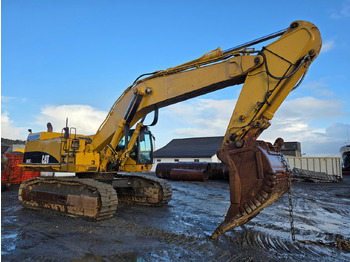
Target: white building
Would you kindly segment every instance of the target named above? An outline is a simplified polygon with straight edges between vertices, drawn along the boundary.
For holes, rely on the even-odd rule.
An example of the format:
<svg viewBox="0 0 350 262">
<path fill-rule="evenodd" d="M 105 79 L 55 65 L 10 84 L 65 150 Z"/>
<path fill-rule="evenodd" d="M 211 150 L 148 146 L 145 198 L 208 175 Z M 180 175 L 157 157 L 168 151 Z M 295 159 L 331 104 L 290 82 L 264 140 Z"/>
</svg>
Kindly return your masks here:
<svg viewBox="0 0 350 262">
<path fill-rule="evenodd" d="M 216 157 L 216 152 L 220 147 L 224 138 L 223 136 L 216 137 L 200 137 L 192 138 L 174 139 L 165 146 L 154 152 L 154 164 L 151 171 L 155 171 L 158 163 L 163 162 L 167 163 L 180 162 L 222 162 Z M 329 158 L 301 157 L 301 147 L 300 142 L 285 142 L 281 152 L 286 156 L 287 160 L 292 168 L 296 168 L 318 172 L 323 172 L 329 175 L 334 175 L 342 177 L 341 171 L 340 158 Z"/>
<path fill-rule="evenodd" d="M 154 152 L 154 164 L 152 170 L 154 171 L 158 163 L 163 162 L 220 162 L 216 155 L 216 151 L 220 148 L 223 140 L 222 136 L 218 137 L 202 137 L 194 138 L 174 139 L 165 146 Z"/>
</svg>

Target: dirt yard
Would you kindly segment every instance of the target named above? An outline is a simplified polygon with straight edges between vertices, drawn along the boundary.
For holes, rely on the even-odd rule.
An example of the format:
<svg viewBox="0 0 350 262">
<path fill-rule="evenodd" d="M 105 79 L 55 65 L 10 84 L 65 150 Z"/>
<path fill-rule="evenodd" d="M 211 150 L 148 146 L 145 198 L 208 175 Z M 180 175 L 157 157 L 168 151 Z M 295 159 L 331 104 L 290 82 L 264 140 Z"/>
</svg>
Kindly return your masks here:
<svg viewBox="0 0 350 262">
<path fill-rule="evenodd" d="M 137 206 L 119 205 L 117 212 L 112 219 L 99 222 L 92 222 L 24 209 L 19 203 L 17 196 L 18 186 L 13 186 L 7 191 L 2 191 L 1 206 L 1 257 L 3 261 L 178 261 L 350 261 L 350 252 L 339 248 L 334 244 L 337 238 L 350 239 L 350 177 L 346 177 L 343 183 L 309 183 L 303 182 L 293 183 L 294 218 L 296 237 L 299 240 L 321 241 L 327 245 L 293 243 L 290 232 L 288 194 L 286 194 L 273 205 L 265 209 L 250 222 L 227 233 L 216 240 L 212 240 L 208 237 L 223 220 L 229 205 L 229 184 L 223 181 L 189 182 L 169 181 L 173 189 L 173 197 L 168 206 L 157 208 Z"/>
</svg>

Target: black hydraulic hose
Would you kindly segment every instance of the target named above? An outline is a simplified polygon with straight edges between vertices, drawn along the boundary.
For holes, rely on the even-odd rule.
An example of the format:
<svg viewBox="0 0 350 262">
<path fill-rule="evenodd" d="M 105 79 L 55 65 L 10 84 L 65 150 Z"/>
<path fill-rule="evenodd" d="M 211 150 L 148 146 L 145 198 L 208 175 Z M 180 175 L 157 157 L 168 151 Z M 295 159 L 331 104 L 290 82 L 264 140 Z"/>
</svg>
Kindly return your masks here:
<svg viewBox="0 0 350 262">
<path fill-rule="evenodd" d="M 132 86 L 141 78 L 145 76 L 152 75 L 156 74 L 158 72 L 157 71 L 150 73 L 146 73 L 141 75 L 138 77 L 136 79 L 133 83 Z"/>
<path fill-rule="evenodd" d="M 278 80 L 282 80 L 290 77 L 291 76 L 300 69 L 300 68 L 308 58 L 308 56 L 306 55 L 302 58 L 298 65 L 290 74 L 280 77 L 272 75 L 268 68 L 266 56 L 263 51 L 265 49 L 258 53 L 263 57 L 265 64 L 265 68 L 267 73 L 270 77 L 275 79 Z M 265 50 L 267 50 L 266 48 Z"/>
</svg>

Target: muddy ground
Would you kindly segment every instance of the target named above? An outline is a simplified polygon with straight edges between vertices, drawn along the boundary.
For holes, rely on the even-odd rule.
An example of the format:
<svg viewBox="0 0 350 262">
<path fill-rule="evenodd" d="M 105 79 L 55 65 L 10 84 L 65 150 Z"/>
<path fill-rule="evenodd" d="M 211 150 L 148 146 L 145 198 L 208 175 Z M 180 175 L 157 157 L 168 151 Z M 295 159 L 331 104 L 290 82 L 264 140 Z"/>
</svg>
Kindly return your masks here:
<svg viewBox="0 0 350 262">
<path fill-rule="evenodd" d="M 223 181 L 195 182 L 169 181 L 173 188 L 173 197 L 168 206 L 157 208 L 137 206 L 119 205 L 117 212 L 112 219 L 99 222 L 90 222 L 22 208 L 17 199 L 17 187 L 13 186 L 7 191 L 2 192 L 1 205 L 2 209 L 1 240 L 1 257 L 3 261 L 350 261 L 350 253 L 335 247 L 334 242 L 341 235 L 347 240 L 350 236 L 350 177 L 346 177 L 343 183 L 323 183 L 293 182 L 294 220 L 297 239 L 302 240 L 322 241 L 330 245 L 310 245 L 295 243 L 291 240 L 288 205 L 288 195 L 286 194 L 273 205 L 265 209 L 255 218 L 243 226 L 235 229 L 216 240 L 212 240 L 208 237 L 223 220 L 229 205 L 229 190 L 228 183 Z"/>
</svg>

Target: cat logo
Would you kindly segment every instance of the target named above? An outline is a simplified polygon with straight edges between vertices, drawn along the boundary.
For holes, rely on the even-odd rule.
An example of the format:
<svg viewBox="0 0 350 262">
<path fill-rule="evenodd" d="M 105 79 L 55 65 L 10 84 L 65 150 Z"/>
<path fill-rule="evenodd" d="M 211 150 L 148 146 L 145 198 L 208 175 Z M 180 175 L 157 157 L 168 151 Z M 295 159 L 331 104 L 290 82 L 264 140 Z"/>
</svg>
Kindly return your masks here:
<svg viewBox="0 0 350 262">
<path fill-rule="evenodd" d="M 48 164 L 49 162 L 49 155 L 43 155 L 42 158 L 42 164 Z"/>
</svg>

